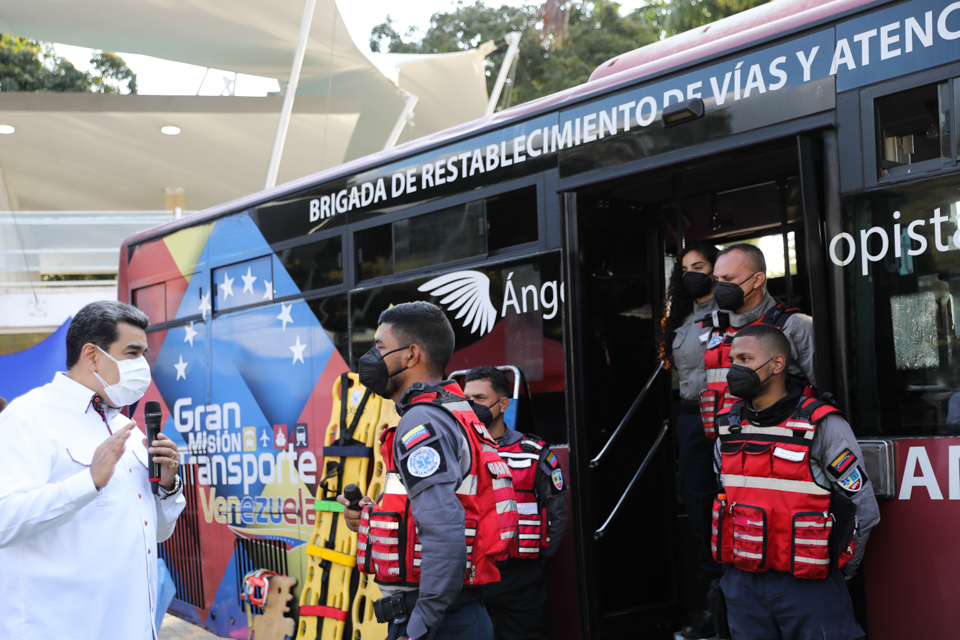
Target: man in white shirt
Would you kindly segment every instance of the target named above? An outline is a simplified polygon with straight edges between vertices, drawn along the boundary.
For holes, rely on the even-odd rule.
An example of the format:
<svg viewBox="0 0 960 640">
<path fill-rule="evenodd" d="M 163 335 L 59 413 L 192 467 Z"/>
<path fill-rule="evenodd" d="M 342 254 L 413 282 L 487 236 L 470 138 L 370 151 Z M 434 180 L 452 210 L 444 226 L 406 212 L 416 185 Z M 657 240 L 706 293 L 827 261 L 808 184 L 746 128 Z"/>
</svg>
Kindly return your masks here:
<svg viewBox="0 0 960 640">
<path fill-rule="evenodd" d="M 67 373 L 58 373 L 52 382 L 12 401 L 0 416 L 0 613 L 0 638 L 7 640 L 34 640 L 39 638 L 109 640 L 151 640 L 157 637 L 154 621 L 157 597 L 157 543 L 170 537 L 185 503 L 178 471 L 178 446 L 162 434 L 148 445 L 137 425 L 118 411 L 140 399 L 151 384 L 146 360 L 148 316 L 134 307 L 113 300 L 90 303 L 77 313 L 67 333 Z M 161 465 L 158 496 L 151 492 L 148 457 Z"/>
</svg>

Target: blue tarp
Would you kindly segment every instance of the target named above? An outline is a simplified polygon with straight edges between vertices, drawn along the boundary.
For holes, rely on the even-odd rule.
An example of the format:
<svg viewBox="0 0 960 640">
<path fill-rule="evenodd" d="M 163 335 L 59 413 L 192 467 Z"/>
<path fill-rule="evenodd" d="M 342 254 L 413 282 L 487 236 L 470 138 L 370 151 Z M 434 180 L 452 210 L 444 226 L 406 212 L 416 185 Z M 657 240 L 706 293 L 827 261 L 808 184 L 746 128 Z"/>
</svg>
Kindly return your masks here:
<svg viewBox="0 0 960 640">
<path fill-rule="evenodd" d="M 71 319 L 68 318 L 64 324 L 40 343 L 24 351 L 0 356 L 0 396 L 9 401 L 35 388 L 50 382 L 58 371 L 66 371 L 66 335 Z"/>
</svg>

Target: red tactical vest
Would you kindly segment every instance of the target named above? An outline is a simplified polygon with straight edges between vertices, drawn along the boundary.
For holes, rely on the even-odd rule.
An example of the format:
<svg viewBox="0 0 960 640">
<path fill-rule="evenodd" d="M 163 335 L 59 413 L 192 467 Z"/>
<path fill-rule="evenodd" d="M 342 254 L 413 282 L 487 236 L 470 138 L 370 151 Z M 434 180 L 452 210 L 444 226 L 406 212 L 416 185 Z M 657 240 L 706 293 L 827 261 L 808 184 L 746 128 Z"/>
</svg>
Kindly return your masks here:
<svg viewBox="0 0 960 640">
<path fill-rule="evenodd" d="M 794 414 L 777 426 L 760 427 L 740 418 L 742 400 L 721 413 L 718 420 L 721 455 L 721 482 L 724 492 L 714 500 L 711 546 L 714 559 L 747 571 L 761 573 L 770 570 L 786 572 L 800 578 L 821 579 L 848 562 L 854 553 L 852 539 L 856 529 L 855 508 L 850 498 L 816 484 L 811 466 L 810 447 L 819 423 L 828 415 L 840 412 L 836 408 L 820 400 L 802 397 Z"/>
<path fill-rule="evenodd" d="M 800 310 L 793 308 L 788 308 L 782 303 L 778 303 L 757 320 L 743 327 L 713 327 L 709 316 L 700 322 L 700 327 L 712 329 L 705 354 L 705 365 L 708 388 L 700 393 L 700 409 L 706 437 L 713 439 L 717 438 L 715 420 L 715 416 L 722 410 L 731 406 L 740 399 L 728 392 L 727 374 L 732 364 L 730 357 L 731 346 L 736 333 L 746 326 L 764 324 L 782 329 L 788 318 Z M 811 396 L 815 395 L 809 384 L 805 381 L 804 395 Z"/>
<path fill-rule="evenodd" d="M 459 422 L 470 448 L 471 468 L 457 490 L 457 496 L 465 512 L 465 535 L 467 550 L 464 584 L 476 586 L 499 581 L 500 576 L 494 562 L 496 556 L 504 553 L 517 538 L 517 510 L 509 467 L 498 455 L 496 444 L 464 398 L 458 384 L 446 381 L 442 386 L 422 387 L 420 394 L 412 398 L 409 402 L 429 402 L 446 410 Z M 385 486 L 379 505 L 368 505 L 362 510 L 357 547 L 357 565 L 364 573 L 375 574 L 377 582 L 411 585 L 420 583 L 421 546 L 407 494 L 394 460 L 394 442 L 396 427 L 388 427 L 381 436 L 381 450 L 387 475 Z"/>
<path fill-rule="evenodd" d="M 549 547 L 549 518 L 547 510 L 539 506 L 535 490 L 536 477 L 539 461 L 543 447 L 547 446 L 547 442 L 525 433 L 522 438 L 513 444 L 499 447 L 499 453 L 511 469 L 519 517 L 519 535 L 516 546 L 512 546 L 508 556 L 529 559 L 536 559 L 540 557 L 540 552 Z M 506 559 L 506 555 L 498 558 L 498 560 Z"/>
</svg>

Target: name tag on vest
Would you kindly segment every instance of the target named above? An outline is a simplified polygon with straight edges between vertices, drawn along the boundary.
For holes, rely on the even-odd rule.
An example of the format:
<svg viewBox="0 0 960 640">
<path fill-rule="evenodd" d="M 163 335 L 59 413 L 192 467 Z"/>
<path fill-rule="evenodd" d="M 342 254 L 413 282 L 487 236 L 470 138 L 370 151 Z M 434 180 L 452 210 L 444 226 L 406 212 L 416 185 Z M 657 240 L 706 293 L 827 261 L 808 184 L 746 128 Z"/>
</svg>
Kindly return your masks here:
<svg viewBox="0 0 960 640">
<path fill-rule="evenodd" d="M 776 447 L 773 452 L 774 456 L 784 459 L 796 462 L 800 462 L 804 459 L 806 452 L 804 451 L 794 451 L 786 449 L 780 447 Z"/>
</svg>

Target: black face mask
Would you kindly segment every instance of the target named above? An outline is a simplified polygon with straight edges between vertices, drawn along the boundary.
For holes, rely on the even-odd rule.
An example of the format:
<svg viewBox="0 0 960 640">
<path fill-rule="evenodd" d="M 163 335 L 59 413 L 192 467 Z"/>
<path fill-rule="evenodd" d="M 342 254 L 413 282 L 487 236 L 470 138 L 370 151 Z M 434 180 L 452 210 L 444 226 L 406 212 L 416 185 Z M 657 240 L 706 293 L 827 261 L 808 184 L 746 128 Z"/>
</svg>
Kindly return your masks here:
<svg viewBox="0 0 960 640">
<path fill-rule="evenodd" d="M 692 271 L 687 271 L 683 276 L 682 281 L 685 291 L 692 297 L 698 299 L 707 296 L 711 292 L 713 285 L 713 281 L 709 274 Z"/>
<path fill-rule="evenodd" d="M 773 359 L 773 357 L 755 369 L 751 369 L 748 367 L 738 364 L 733 364 L 730 368 L 727 375 L 727 381 L 730 394 L 745 400 L 751 400 L 760 394 L 764 383 L 772 377 L 772 374 L 761 381 L 756 371 L 767 365 Z"/>
<path fill-rule="evenodd" d="M 410 344 L 381 355 L 378 349 L 375 345 L 358 360 L 358 374 L 360 383 L 381 397 L 390 398 L 389 384 L 391 379 L 406 369 L 401 369 L 391 374 L 384 359 L 386 355 L 409 348 Z"/>
<path fill-rule="evenodd" d="M 717 282 L 714 291 L 714 297 L 720 310 L 735 311 L 743 307 L 745 296 L 741 286 L 745 282 L 756 274 L 752 275 L 740 283 Z"/>
</svg>

